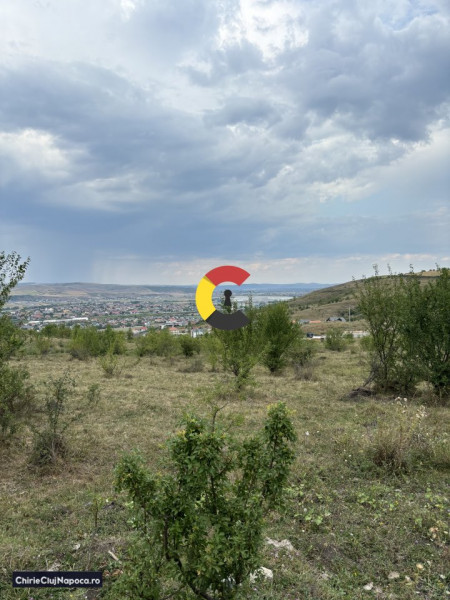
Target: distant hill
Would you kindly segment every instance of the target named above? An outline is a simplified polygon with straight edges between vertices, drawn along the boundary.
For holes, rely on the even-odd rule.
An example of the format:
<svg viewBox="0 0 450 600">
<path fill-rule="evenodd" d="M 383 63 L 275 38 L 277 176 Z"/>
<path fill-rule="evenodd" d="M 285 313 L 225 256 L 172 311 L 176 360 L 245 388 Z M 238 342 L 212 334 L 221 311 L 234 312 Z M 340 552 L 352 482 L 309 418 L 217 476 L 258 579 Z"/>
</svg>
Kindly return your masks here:
<svg viewBox="0 0 450 600">
<path fill-rule="evenodd" d="M 357 283 L 363 280 L 358 280 L 318 289 L 288 302 L 291 309 L 293 316 L 298 319 L 304 319 L 325 320 L 329 317 L 336 316 L 342 316 L 347 319 L 350 308 L 351 317 L 355 313 L 357 302 L 354 296 Z M 439 271 L 434 270 L 418 272 L 422 284 L 428 283 L 433 279 L 439 278 Z"/>
<path fill-rule="evenodd" d="M 129 298 L 168 295 L 193 296 L 197 285 L 123 285 L 74 282 L 72 283 L 20 283 L 13 290 L 11 296 L 13 300 L 36 300 L 49 299 L 60 300 L 99 298 L 103 297 L 120 298 Z M 330 284 L 309 283 L 277 284 L 264 283 L 260 284 L 249 284 L 240 285 L 239 290 L 248 293 L 263 294 L 267 292 L 274 292 L 292 295 L 300 295 L 321 288 L 326 287 Z"/>
</svg>

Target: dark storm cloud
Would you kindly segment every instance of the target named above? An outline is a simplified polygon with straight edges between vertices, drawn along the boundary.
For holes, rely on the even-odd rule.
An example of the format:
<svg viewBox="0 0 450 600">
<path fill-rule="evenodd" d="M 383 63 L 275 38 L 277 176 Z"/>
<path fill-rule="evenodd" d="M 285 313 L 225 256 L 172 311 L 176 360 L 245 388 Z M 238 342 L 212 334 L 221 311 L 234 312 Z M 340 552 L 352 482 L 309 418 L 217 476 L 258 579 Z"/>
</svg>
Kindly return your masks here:
<svg viewBox="0 0 450 600">
<path fill-rule="evenodd" d="M 205 0 L 92 2 L 86 17 L 77 0 L 24 11 L 22 5 L 8 0 L 10 28 L 5 31 L 6 47 L 0 67 L 0 181 L 2 230 L 22 231 L 23 244 L 41 242 L 56 274 L 81 272 L 75 253 L 60 249 L 65 234 L 71 246 L 81 239 L 87 274 L 90 255 L 177 256 L 187 260 L 211 256 L 263 256 L 266 260 L 313 255 L 336 257 L 345 253 L 438 252 L 446 245 L 442 227 L 449 214 L 442 211 L 447 195 L 443 161 L 450 97 L 448 11 L 444 4 L 407 2 L 292 2 L 232 0 L 214 4 Z M 430 211 L 421 213 L 425 201 Z"/>
<path fill-rule="evenodd" d="M 383 21 L 376 9 L 359 2 L 318 4 L 306 22 L 309 33 L 307 45 L 279 58 L 281 73 L 277 80 L 298 103 L 299 110 L 311 111 L 323 119 L 332 118 L 345 128 L 376 138 L 397 138 L 408 142 L 427 138 L 427 126 L 440 115 L 442 103 L 449 100 L 450 78 L 446 75 L 450 70 L 450 41 L 447 24 L 440 14 L 430 14 L 410 19 L 401 30 Z"/>
</svg>

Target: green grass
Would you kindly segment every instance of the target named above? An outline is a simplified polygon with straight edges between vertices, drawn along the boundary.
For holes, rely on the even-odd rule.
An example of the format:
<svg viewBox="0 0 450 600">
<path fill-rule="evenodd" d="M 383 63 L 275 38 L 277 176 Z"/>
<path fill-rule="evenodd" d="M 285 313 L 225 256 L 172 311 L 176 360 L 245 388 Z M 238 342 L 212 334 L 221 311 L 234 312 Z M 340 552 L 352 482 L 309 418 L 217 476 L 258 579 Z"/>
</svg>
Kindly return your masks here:
<svg viewBox="0 0 450 600">
<path fill-rule="evenodd" d="M 275 378 L 260 366 L 255 369 L 256 385 L 245 400 L 228 404 L 219 417 L 243 437 L 259 428 L 265 416 L 267 405 L 282 399 L 294 413 L 293 418 L 298 435 L 297 458 L 287 491 L 285 509 L 271 516 L 266 535 L 275 540 L 289 539 L 295 547 L 294 554 L 266 545 L 261 565 L 274 570 L 273 583 L 254 583 L 251 600 L 324 600 L 376 598 L 441 600 L 445 598 L 449 560 L 449 409 L 439 405 L 427 407 L 423 425 L 434 450 L 421 458 L 416 456 L 406 470 L 391 470 L 373 463 L 369 453 L 377 428 L 392 424 L 397 409 L 391 397 L 347 398 L 349 391 L 361 385 L 366 376 L 366 363 L 359 351 L 330 352 L 321 347 L 315 361 L 315 378 L 308 381 L 296 379 L 290 369 Z M 68 369 L 78 385 L 69 405 L 69 412 L 83 401 L 91 384 L 100 384 L 101 400 L 68 430 L 69 458 L 50 471 L 42 472 L 28 465 L 33 434 L 27 429 L 7 448 L 3 447 L 0 459 L 0 599 L 9 600 L 85 598 L 85 590 L 13 590 L 10 584 L 12 570 L 43 570 L 53 567 L 59 570 L 105 570 L 105 591 L 113 578 L 119 575 L 122 563 L 114 561 L 109 550 L 124 562 L 131 533 L 127 522 L 126 497 L 113 493 L 113 470 L 122 452 L 138 448 L 154 469 L 165 469 L 165 440 L 174 432 L 185 409 L 207 414 L 206 394 L 224 375 L 208 371 L 185 372 L 190 359 L 176 358 L 171 362 L 160 358 L 136 360 L 130 356 L 118 357 L 122 368 L 119 377 L 106 378 L 98 361 L 71 361 L 65 353 L 23 357 L 34 383 L 42 389 L 48 377 L 59 377 Z M 424 398 L 416 397 L 404 418 L 412 418 Z M 394 571 L 400 575 L 395 580 L 388 577 Z M 371 591 L 363 588 L 373 582 Z"/>
</svg>

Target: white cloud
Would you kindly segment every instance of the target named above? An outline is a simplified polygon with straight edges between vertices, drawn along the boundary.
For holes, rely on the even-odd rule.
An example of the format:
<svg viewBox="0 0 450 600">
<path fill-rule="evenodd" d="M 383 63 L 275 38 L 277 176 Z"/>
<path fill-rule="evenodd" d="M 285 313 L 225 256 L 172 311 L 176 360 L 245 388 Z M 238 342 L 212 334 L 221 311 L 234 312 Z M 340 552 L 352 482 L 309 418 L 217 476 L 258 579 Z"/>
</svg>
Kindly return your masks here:
<svg viewBox="0 0 450 600">
<path fill-rule="evenodd" d="M 24 173 L 31 173 L 49 179 L 64 179 L 70 171 L 71 159 L 68 151 L 58 146 L 58 139 L 48 132 L 31 129 L 26 129 L 16 132 L 0 132 L 0 164 L 3 163 L 2 174 L 0 181 L 2 185 L 18 177 L 22 177 Z"/>
</svg>

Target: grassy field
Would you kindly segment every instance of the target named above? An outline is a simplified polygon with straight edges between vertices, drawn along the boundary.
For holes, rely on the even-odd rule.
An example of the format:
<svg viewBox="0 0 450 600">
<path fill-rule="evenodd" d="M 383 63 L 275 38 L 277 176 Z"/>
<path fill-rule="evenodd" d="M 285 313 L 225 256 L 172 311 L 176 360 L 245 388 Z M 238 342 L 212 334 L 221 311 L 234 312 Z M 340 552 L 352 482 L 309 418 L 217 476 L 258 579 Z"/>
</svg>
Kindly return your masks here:
<svg viewBox="0 0 450 600">
<path fill-rule="evenodd" d="M 349 397 L 349 392 L 362 384 L 367 374 L 366 359 L 357 342 L 343 353 L 324 350 L 322 343 L 313 364 L 299 379 L 290 368 L 275 378 L 260 366 L 255 369 L 256 385 L 250 389 L 245 400 L 228 404 L 219 418 L 239 435 L 245 436 L 261 426 L 269 404 L 282 399 L 292 411 L 298 438 L 297 457 L 286 494 L 286 509 L 269 517 L 266 535 L 275 540 L 289 539 L 295 550 L 289 551 L 266 544 L 261 565 L 274 571 L 273 581 L 255 584 L 250 598 L 263 600 L 414 599 L 440 600 L 448 596 L 449 548 L 449 408 L 433 404 L 426 390 L 400 407 L 392 397 Z M 51 354 L 42 357 L 28 356 L 16 362 L 26 364 L 34 384 L 42 391 L 49 377 L 58 378 L 67 370 L 78 383 L 68 405 L 68 416 L 84 403 L 91 384 L 100 385 L 100 399 L 68 428 L 69 457 L 50 472 L 41 472 L 29 464 L 33 433 L 25 429 L 9 447 L 1 447 L 0 466 L 0 599 L 8 600 L 101 598 L 91 590 L 12 590 L 11 577 L 12 570 L 104 570 L 106 592 L 110 581 L 120 575 L 131 534 L 125 496 L 114 494 L 113 469 L 122 453 L 137 447 L 155 470 L 164 470 L 166 456 L 165 441 L 176 429 L 184 410 L 207 414 L 206 395 L 225 375 L 209 371 L 207 364 L 201 372 L 187 372 L 192 359 L 177 359 L 120 357 L 121 374 L 106 379 L 97 360 L 83 362 L 69 359 L 68 354 Z M 380 461 L 380 451 L 395 443 L 406 462 L 404 469 L 391 469 Z M 427 401 L 425 417 L 418 407 Z M 42 418 L 36 413 L 36 427 Z"/>
</svg>

